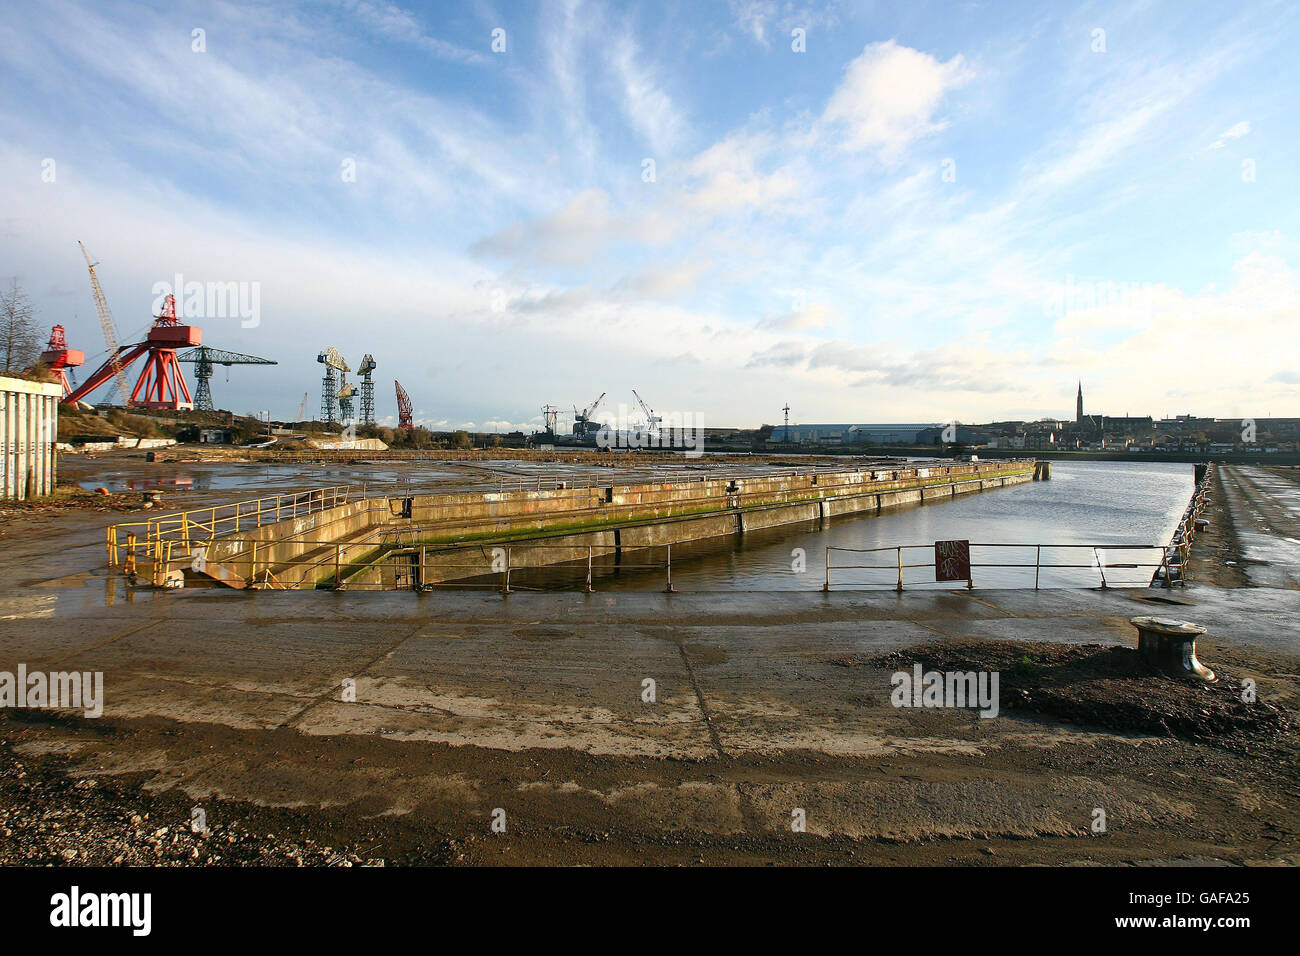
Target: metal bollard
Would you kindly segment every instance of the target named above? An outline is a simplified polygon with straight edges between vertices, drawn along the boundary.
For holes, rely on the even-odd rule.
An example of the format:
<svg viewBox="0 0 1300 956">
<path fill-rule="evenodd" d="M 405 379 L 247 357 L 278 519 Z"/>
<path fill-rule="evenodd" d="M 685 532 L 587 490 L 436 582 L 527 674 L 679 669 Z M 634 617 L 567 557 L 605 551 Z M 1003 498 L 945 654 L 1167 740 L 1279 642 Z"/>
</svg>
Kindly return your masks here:
<svg viewBox="0 0 1300 956">
<path fill-rule="evenodd" d="M 1205 627 L 1184 621 L 1146 616 L 1139 616 L 1129 620 L 1139 631 L 1139 651 L 1148 662 L 1170 676 L 1212 683 L 1218 680 L 1214 672 L 1199 661 L 1196 655 L 1195 639 L 1207 632 Z"/>
</svg>

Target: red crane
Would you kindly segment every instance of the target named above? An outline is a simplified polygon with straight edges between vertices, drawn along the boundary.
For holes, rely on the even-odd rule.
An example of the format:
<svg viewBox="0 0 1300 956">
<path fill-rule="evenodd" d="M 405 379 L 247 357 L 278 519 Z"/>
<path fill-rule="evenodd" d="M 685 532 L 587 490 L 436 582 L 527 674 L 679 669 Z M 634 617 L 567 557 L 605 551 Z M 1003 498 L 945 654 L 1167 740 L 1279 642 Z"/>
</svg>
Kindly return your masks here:
<svg viewBox="0 0 1300 956">
<path fill-rule="evenodd" d="M 46 350 L 40 355 L 40 362 L 54 372 L 62 386 L 64 396 L 68 395 L 72 390 L 68 374 L 68 369 L 84 365 L 84 351 L 69 349 L 66 343 L 64 326 L 54 325 Z"/>
<path fill-rule="evenodd" d="M 124 370 L 142 355 L 146 357 L 144 368 L 127 402 L 129 406 L 156 409 L 193 410 L 194 402 L 176 357 L 178 348 L 201 345 L 201 327 L 183 324 L 176 316 L 174 295 L 167 295 L 162 308 L 144 342 L 120 347 L 109 359 L 78 388 L 63 399 L 64 403 L 73 404 L 83 399 L 120 370 Z"/>
<path fill-rule="evenodd" d="M 407 430 L 413 429 L 413 409 L 410 397 L 399 381 L 395 380 L 396 393 L 399 415 L 399 428 Z"/>
</svg>

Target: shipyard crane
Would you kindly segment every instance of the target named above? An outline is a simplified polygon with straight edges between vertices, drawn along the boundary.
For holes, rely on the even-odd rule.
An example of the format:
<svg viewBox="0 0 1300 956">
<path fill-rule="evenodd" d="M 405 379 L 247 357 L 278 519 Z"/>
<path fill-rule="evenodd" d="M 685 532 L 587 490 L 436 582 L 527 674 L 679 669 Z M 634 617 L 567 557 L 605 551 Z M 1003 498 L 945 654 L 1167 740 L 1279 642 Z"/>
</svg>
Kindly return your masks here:
<svg viewBox="0 0 1300 956">
<path fill-rule="evenodd" d="M 599 425 L 590 421 L 607 393 L 603 392 L 599 397 L 580 413 L 574 405 L 575 421 L 573 427 L 573 435 L 584 436 L 589 433 L 599 431 Z"/>
<path fill-rule="evenodd" d="M 119 387 L 124 387 L 124 372 L 136 359 L 145 356 L 144 368 L 126 403 L 131 407 L 154 409 L 189 410 L 194 408 L 194 402 L 177 360 L 177 348 L 201 345 L 201 328 L 183 323 L 176 314 L 174 295 L 166 295 L 160 312 L 143 342 L 118 347 L 103 365 L 88 378 L 86 382 L 63 399 L 65 404 L 75 404 L 114 376 L 118 378 Z M 106 306 L 100 293 L 97 299 L 107 336 L 115 336 L 110 328 L 111 317 L 106 321 Z M 98 287 L 92 268 L 92 286 Z"/>
<path fill-rule="evenodd" d="M 309 392 L 305 392 L 297 414 L 296 422 L 300 422 L 304 421 L 304 417 L 309 398 Z"/>
<path fill-rule="evenodd" d="M 372 376 L 377 364 L 372 355 L 367 353 L 364 357 L 357 371 L 363 376 L 360 388 L 360 424 L 375 426 L 374 395 L 374 382 Z"/>
<path fill-rule="evenodd" d="M 62 394 L 66 397 L 73 389 L 70 381 L 71 369 L 84 365 L 84 352 L 67 348 L 64 326 L 54 325 L 46 350 L 40 356 L 39 362 L 54 372 L 62 388 Z"/>
<path fill-rule="evenodd" d="M 200 411 L 214 411 L 210 387 L 210 381 L 215 365 L 222 365 L 228 368 L 233 365 L 274 365 L 278 362 L 251 355 L 227 351 L 206 346 L 200 346 L 177 355 L 177 362 L 195 364 L 196 389 L 194 395 L 194 408 Z"/>
<path fill-rule="evenodd" d="M 559 411 L 558 407 L 548 403 L 541 407 L 545 425 L 545 432 L 555 436 L 556 432 Z"/>
<path fill-rule="evenodd" d="M 632 389 L 634 395 L 643 413 L 647 419 L 647 431 L 651 434 L 657 433 L 662 416 L 656 416 L 651 408 L 649 408 L 636 390 Z"/>
<path fill-rule="evenodd" d="M 399 417 L 399 428 L 409 431 L 414 428 L 413 419 L 413 406 L 409 395 L 401 385 L 399 381 L 395 380 L 395 386 Z"/>
<path fill-rule="evenodd" d="M 338 389 L 338 402 L 340 410 L 342 423 L 346 425 L 355 424 L 353 400 L 357 390 L 353 384 L 343 381 Z"/>
<path fill-rule="evenodd" d="M 129 394 L 124 365 L 118 359 L 119 348 L 115 324 L 110 310 L 99 283 L 95 268 L 98 262 L 92 263 L 84 244 L 77 241 L 87 264 L 92 288 L 92 294 L 112 365 L 112 371 L 116 378 L 116 388 L 120 399 L 125 405 Z M 66 402 L 68 393 L 64 393 Z"/>
<path fill-rule="evenodd" d="M 325 366 L 325 373 L 323 378 L 321 411 L 322 421 L 328 424 L 337 424 L 339 420 L 336 413 L 336 408 L 340 378 L 334 373 L 345 373 L 351 371 L 337 348 L 329 347 L 319 353 L 317 361 Z"/>
</svg>

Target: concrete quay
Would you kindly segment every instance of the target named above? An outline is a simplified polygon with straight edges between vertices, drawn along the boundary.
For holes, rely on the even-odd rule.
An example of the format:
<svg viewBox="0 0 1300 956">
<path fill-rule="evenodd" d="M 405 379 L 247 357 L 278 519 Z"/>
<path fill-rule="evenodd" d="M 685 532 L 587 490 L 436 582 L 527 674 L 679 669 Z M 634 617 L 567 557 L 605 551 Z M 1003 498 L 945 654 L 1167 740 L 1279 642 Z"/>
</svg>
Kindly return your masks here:
<svg viewBox="0 0 1300 956">
<path fill-rule="evenodd" d="M 133 566 L 156 582 L 180 583 L 190 571 L 238 588 L 256 586 L 280 589 L 318 586 L 387 589 L 425 586 L 492 573 L 499 559 L 486 545 L 532 542 L 532 546 L 510 549 L 517 566 L 531 567 L 619 555 L 636 550 L 725 536 L 811 520 L 826 521 L 1038 480 L 1041 470 L 1031 460 L 991 463 L 913 465 L 909 467 L 735 477 L 714 477 L 600 485 L 589 482 L 543 490 L 471 491 L 426 495 L 360 497 L 337 489 L 245 504 L 242 513 L 225 508 L 125 524 L 114 531 L 109 550 L 115 563 Z"/>
</svg>

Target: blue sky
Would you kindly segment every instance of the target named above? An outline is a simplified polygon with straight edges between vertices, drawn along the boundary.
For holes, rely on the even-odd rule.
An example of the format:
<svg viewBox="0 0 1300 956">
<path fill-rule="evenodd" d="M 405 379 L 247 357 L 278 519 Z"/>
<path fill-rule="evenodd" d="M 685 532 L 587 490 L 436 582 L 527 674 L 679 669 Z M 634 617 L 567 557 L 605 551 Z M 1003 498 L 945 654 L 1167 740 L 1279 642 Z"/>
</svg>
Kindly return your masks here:
<svg viewBox="0 0 1300 956">
<path fill-rule="evenodd" d="M 786 3 L 782 2 L 388 4 L 377 0 L 318 0 L 299 4 L 71 3 L 16 4 L 0 26 L 0 275 L 21 277 L 46 325 L 61 321 L 88 355 L 103 349 L 77 239 L 92 250 L 123 338 L 146 327 L 157 281 L 257 282 L 261 321 L 196 316 L 208 344 L 278 359 L 277 369 L 239 368 L 213 381 L 219 406 L 294 415 L 304 392 L 319 406 L 319 350 L 335 345 L 356 365 L 366 351 L 379 360 L 378 417 L 395 417 L 391 379 L 401 379 L 427 424 L 495 428 L 537 424 L 542 403 L 580 407 L 605 390 L 613 412 L 637 389 L 660 411 L 692 412 L 719 426 L 776 422 L 788 400 L 793 421 L 973 421 L 1073 414 L 1074 383 L 1082 378 L 1090 411 L 1300 416 L 1300 350 L 1297 7 L 1293 4 Z"/>
</svg>

